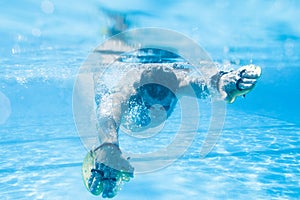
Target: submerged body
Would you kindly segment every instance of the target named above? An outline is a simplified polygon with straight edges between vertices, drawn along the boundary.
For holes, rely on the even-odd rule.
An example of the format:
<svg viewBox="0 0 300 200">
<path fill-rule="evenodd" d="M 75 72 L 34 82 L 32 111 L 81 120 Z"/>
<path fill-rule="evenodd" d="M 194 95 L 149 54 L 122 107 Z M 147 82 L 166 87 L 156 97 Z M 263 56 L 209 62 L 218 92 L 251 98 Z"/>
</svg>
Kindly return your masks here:
<svg viewBox="0 0 300 200">
<path fill-rule="evenodd" d="M 170 64 L 166 65 L 159 63 L 155 64 L 149 64 L 141 69 L 131 71 L 127 74 L 126 79 L 120 81 L 110 92 L 104 96 L 96 95 L 98 127 L 99 138 L 102 145 L 93 151 L 94 159 L 95 164 L 89 181 L 88 188 L 92 193 L 99 193 L 98 189 L 102 183 L 103 192 L 102 197 L 112 197 L 116 195 L 116 189 L 117 185 L 116 172 L 125 173 L 129 176 L 133 176 L 133 168 L 127 160 L 123 158 L 119 147 L 118 134 L 120 126 L 132 132 L 141 132 L 158 126 L 164 122 L 171 114 L 178 100 L 183 96 L 194 96 L 197 98 L 206 98 L 210 95 L 217 95 L 224 100 L 230 103 L 234 102 L 235 98 L 245 94 L 252 90 L 261 74 L 260 67 L 250 65 L 242 67 L 237 70 L 228 72 L 219 72 L 205 80 L 198 76 L 191 76 L 184 70 L 173 67 Z M 217 91 L 213 94 L 209 93 L 211 89 Z M 107 167 L 99 168 L 100 164 Z"/>
<path fill-rule="evenodd" d="M 126 77 L 131 77 L 121 81 L 115 86 L 109 96 L 106 96 L 99 101 L 97 109 L 97 117 L 100 123 L 107 120 L 108 118 L 114 121 L 117 130 L 121 126 L 129 131 L 136 132 L 145 130 L 156 127 L 163 123 L 172 113 L 177 101 L 184 95 L 191 95 L 186 88 L 191 87 L 195 90 L 198 97 L 203 98 L 207 97 L 209 93 L 207 86 L 204 81 L 196 78 L 187 76 L 188 71 L 175 69 L 169 64 L 147 64 L 143 69 L 135 70 L 128 73 Z M 101 123 L 99 132 L 102 133 L 103 126 Z M 104 135 L 100 139 L 105 138 L 106 133 L 103 133 Z"/>
</svg>

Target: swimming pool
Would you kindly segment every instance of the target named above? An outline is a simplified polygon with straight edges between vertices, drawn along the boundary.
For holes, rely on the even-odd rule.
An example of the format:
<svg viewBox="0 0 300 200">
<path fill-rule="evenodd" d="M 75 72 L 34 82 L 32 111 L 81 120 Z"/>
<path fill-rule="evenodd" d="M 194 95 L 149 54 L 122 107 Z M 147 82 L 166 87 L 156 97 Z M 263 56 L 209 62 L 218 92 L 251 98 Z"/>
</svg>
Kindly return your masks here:
<svg viewBox="0 0 300 200">
<path fill-rule="evenodd" d="M 81 176 L 81 164 L 86 151 L 78 135 L 73 118 L 72 101 L 73 86 L 79 68 L 92 50 L 111 34 L 123 30 L 114 28 L 114 17 L 107 18 L 108 13 L 123 17 L 120 21 L 132 28 L 152 26 L 174 30 L 183 33 L 197 42 L 209 53 L 213 60 L 225 65 L 240 65 L 252 63 L 262 66 L 263 75 L 256 87 L 246 98 L 241 98 L 231 105 L 227 105 L 226 118 L 221 137 L 212 152 L 204 158 L 200 158 L 199 151 L 205 135 L 205 128 L 207 120 L 204 101 L 202 120 L 193 143 L 185 154 L 168 167 L 151 173 L 139 174 L 125 186 L 114 199 L 298 199 L 300 195 L 300 120 L 298 100 L 300 96 L 299 82 L 300 74 L 299 62 L 300 42 L 299 16 L 297 12 L 300 7 L 299 1 L 252 1 L 244 2 L 222 1 L 191 1 L 187 2 L 171 1 L 152 3 L 145 1 L 129 1 L 117 3 L 105 1 L 76 2 L 40 1 L 27 0 L 20 4 L 2 0 L 0 8 L 0 87 L 1 114 L 0 119 L 1 156 L 0 167 L 0 199 L 100 199 L 91 195 L 84 187 Z M 147 151 L 147 140 L 141 140 L 137 147 L 136 151 Z M 162 140 L 168 140 L 168 131 L 160 136 Z M 124 149 L 131 144 L 129 140 L 123 140 Z M 175 114 L 172 119 L 176 121 L 179 116 Z M 172 133 L 172 125 L 167 129 Z"/>
</svg>

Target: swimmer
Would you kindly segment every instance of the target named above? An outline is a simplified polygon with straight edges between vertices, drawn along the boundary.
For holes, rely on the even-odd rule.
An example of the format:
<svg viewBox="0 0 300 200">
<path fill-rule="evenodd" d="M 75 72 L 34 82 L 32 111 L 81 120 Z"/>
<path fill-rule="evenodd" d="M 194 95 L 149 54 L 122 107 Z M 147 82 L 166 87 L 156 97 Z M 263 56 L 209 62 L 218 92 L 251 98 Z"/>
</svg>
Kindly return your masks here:
<svg viewBox="0 0 300 200">
<path fill-rule="evenodd" d="M 239 69 L 227 72 L 221 71 L 214 75 L 207 82 L 200 77 L 190 77 L 182 70 L 176 68 L 174 64 L 151 63 L 139 70 L 134 71 L 127 76 L 128 81 L 123 82 L 112 90 L 109 94 L 102 98 L 100 103 L 97 104 L 98 133 L 102 145 L 91 151 L 93 162 L 93 167 L 89 175 L 87 187 L 91 193 L 98 195 L 102 193 L 102 198 L 111 198 L 115 196 L 120 182 L 124 177 L 128 179 L 133 176 L 133 168 L 127 159 L 123 157 L 119 147 L 118 134 L 121 124 L 126 124 L 125 126 L 133 131 L 139 131 L 158 126 L 166 120 L 171 114 L 179 98 L 185 96 L 194 96 L 188 92 L 188 88 L 193 88 L 197 98 L 207 98 L 209 93 L 208 88 L 212 88 L 216 90 L 221 99 L 229 103 L 233 103 L 238 96 L 243 96 L 252 90 L 261 74 L 261 68 L 252 64 L 241 67 Z"/>
</svg>

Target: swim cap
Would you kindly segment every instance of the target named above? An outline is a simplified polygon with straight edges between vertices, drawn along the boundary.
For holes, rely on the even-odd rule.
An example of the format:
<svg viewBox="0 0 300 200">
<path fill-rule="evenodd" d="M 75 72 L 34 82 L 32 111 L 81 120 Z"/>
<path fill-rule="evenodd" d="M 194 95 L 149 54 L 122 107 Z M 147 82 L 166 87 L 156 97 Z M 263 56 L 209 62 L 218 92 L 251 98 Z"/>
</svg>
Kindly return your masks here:
<svg viewBox="0 0 300 200">
<path fill-rule="evenodd" d="M 150 65 L 149 67 L 142 72 L 141 77 L 140 83 L 139 85 L 140 87 L 144 85 L 150 84 L 154 84 L 161 85 L 166 88 L 167 88 L 173 92 L 174 93 L 175 93 L 179 86 L 179 83 L 177 78 L 175 74 L 171 68 L 166 66 L 156 66 Z"/>
</svg>

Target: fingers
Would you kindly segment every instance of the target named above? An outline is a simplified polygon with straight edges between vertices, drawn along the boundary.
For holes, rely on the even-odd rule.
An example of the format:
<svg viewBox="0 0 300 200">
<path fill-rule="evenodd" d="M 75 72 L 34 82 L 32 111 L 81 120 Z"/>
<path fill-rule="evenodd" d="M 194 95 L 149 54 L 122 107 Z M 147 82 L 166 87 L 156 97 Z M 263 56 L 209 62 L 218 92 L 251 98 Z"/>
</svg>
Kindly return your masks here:
<svg viewBox="0 0 300 200">
<path fill-rule="evenodd" d="M 104 166 L 103 171 L 104 169 L 103 186 L 103 192 L 102 197 L 105 198 L 111 198 L 115 196 L 117 191 L 117 183 L 116 185 L 117 179 L 117 170 L 114 169 L 110 167 L 106 166 Z"/>
<path fill-rule="evenodd" d="M 248 65 L 240 68 L 235 71 L 231 71 L 221 76 L 219 83 L 219 90 L 221 95 L 224 99 L 226 101 L 229 103 L 233 103 L 235 101 L 236 97 L 244 95 L 251 91 L 254 87 L 255 86 L 258 79 L 261 75 L 261 68 L 257 66 L 253 65 Z"/>
<path fill-rule="evenodd" d="M 111 198 L 115 196 L 116 194 L 115 187 L 116 189 L 116 179 L 114 178 L 108 178 L 110 179 L 105 179 L 103 182 L 103 192 L 102 197 L 105 198 Z"/>
<path fill-rule="evenodd" d="M 102 181 L 103 173 L 102 171 L 93 169 L 92 172 L 91 176 L 88 183 L 89 187 L 91 193 L 95 195 L 100 195 L 103 189 Z"/>
<path fill-rule="evenodd" d="M 91 171 L 92 173 L 90 177 L 88 185 L 89 185 L 90 192 L 95 195 L 100 195 L 102 192 L 102 197 L 105 198 L 111 198 L 115 196 L 117 192 L 117 177 L 118 171 L 101 163 L 96 163 L 95 166 L 96 169 L 92 169 Z"/>
<path fill-rule="evenodd" d="M 133 178 L 133 168 L 128 161 L 128 160 L 122 157 L 120 149 L 114 148 L 116 147 L 111 148 L 111 145 L 105 145 L 96 152 L 97 153 L 94 158 L 93 163 L 88 163 L 93 165 L 90 171 L 91 173 L 87 175 L 89 176 L 87 185 L 90 192 L 95 195 L 101 195 L 102 192 L 102 198 L 112 198 L 117 195 L 117 193 L 120 189 L 120 184 L 124 181 L 129 181 L 131 176 Z"/>
<path fill-rule="evenodd" d="M 254 87 L 257 81 L 255 80 L 257 79 L 242 78 L 237 82 L 237 86 L 239 90 L 246 90 L 250 89 Z"/>
<path fill-rule="evenodd" d="M 243 78 L 256 79 L 260 77 L 261 75 L 261 68 L 258 66 L 252 65 L 249 65 L 242 67 L 238 70 L 240 74 L 240 77 Z"/>
<path fill-rule="evenodd" d="M 116 156 L 112 159 L 113 161 L 107 163 L 116 163 L 113 165 L 107 165 L 101 162 L 97 162 L 95 152 L 90 151 L 87 155 L 84 160 L 82 168 L 83 178 L 85 186 L 87 187 L 88 191 L 97 196 L 102 194 L 102 198 L 111 198 L 115 196 L 120 189 L 120 184 L 124 181 L 129 181 L 133 176 L 133 167 L 129 164 L 128 160 L 125 159 L 119 155 L 119 161 Z M 107 159 L 111 159 L 111 154 L 105 154 Z M 113 168 L 118 164 L 122 166 L 119 166 L 120 169 Z"/>
<path fill-rule="evenodd" d="M 257 81 L 257 80 L 261 75 L 261 68 L 257 66 L 253 65 L 248 65 L 243 67 L 242 67 L 238 70 L 240 78 L 241 79 L 237 82 L 237 86 L 239 90 L 247 90 L 252 89 L 255 85 Z"/>
<path fill-rule="evenodd" d="M 246 90 L 250 89 L 254 87 L 254 84 L 248 84 L 240 82 L 238 85 L 238 88 L 241 90 Z"/>
</svg>

